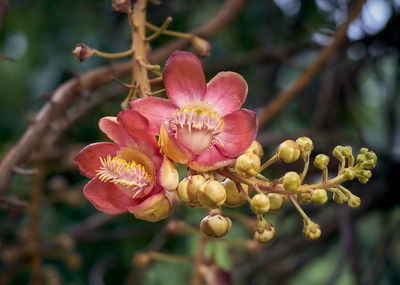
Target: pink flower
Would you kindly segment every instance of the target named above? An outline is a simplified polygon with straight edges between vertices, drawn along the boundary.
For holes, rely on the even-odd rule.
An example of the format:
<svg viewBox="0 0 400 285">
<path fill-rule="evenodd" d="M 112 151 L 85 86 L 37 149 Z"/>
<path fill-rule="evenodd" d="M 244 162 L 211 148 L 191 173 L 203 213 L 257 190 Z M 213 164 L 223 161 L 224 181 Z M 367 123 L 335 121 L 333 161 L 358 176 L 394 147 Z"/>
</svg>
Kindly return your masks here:
<svg viewBox="0 0 400 285">
<path fill-rule="evenodd" d="M 176 177 L 175 182 L 171 187 L 171 181 L 164 177 L 170 177 L 172 164 L 167 158 L 163 159 L 158 146 L 154 131 L 148 120 L 136 111 L 132 110 L 126 110 L 119 113 L 117 117 L 105 117 L 99 120 L 99 128 L 116 143 L 107 142 L 93 143 L 81 150 L 74 159 L 82 174 L 92 179 L 84 188 L 84 196 L 99 210 L 108 214 L 116 214 L 128 211 L 134 214 L 137 218 L 152 221 L 156 221 L 167 217 L 171 210 L 171 203 L 164 190 L 165 186 L 173 188 L 177 186 L 178 182 L 177 173 L 174 167 Z"/>
<path fill-rule="evenodd" d="M 163 74 L 163 80 L 169 100 L 155 97 L 149 97 L 135 100 L 130 103 L 131 108 L 138 111 L 150 121 L 155 130 L 159 130 L 162 150 L 168 157 L 174 161 L 184 164 L 197 171 L 207 171 L 217 169 L 234 163 L 236 157 L 245 151 L 255 139 L 258 126 L 256 114 L 252 111 L 240 108 L 247 96 L 248 87 L 246 82 L 242 76 L 233 72 L 219 72 L 207 85 L 200 60 L 192 53 L 181 51 L 176 51 L 168 59 Z"/>
</svg>

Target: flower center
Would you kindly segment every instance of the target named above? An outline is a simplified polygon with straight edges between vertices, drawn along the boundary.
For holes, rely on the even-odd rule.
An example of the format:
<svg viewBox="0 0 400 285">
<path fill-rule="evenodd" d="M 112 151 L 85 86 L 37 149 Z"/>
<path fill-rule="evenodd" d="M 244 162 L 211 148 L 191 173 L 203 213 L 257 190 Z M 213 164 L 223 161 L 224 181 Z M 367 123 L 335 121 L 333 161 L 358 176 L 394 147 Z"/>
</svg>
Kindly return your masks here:
<svg viewBox="0 0 400 285">
<path fill-rule="evenodd" d="M 133 161 L 128 162 L 124 159 L 119 156 L 111 157 L 110 155 L 103 159 L 100 157 L 101 164 L 101 168 L 97 171 L 97 175 L 99 179 L 103 182 L 110 182 L 122 186 L 127 194 L 133 198 L 147 187 L 152 184 L 152 177 L 146 171 L 145 167 L 142 165 Z"/>
<path fill-rule="evenodd" d="M 216 136 L 223 131 L 223 122 L 219 113 L 215 111 L 207 104 L 185 107 L 184 107 L 176 111 L 176 113 L 172 115 L 169 126 L 171 131 L 175 138 L 181 142 L 192 151 L 196 154 L 202 153 L 206 148 L 219 142 L 220 142 Z"/>
</svg>

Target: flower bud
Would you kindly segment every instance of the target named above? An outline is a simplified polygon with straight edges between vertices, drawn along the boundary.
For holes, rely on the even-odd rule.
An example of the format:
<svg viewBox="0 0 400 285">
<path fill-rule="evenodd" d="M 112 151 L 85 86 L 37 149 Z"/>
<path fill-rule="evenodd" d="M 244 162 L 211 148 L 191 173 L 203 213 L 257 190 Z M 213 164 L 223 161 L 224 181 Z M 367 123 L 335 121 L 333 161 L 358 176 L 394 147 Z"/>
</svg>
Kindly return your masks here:
<svg viewBox="0 0 400 285">
<path fill-rule="evenodd" d="M 336 203 L 341 204 L 342 204 L 348 201 L 348 195 L 347 197 L 344 193 L 339 190 L 338 190 L 336 191 L 335 191 L 332 198 Z"/>
<path fill-rule="evenodd" d="M 250 205 L 252 210 L 255 214 L 262 215 L 268 211 L 270 207 L 270 202 L 268 197 L 264 194 L 255 194 L 251 200 Z"/>
<path fill-rule="evenodd" d="M 200 227 L 202 232 L 208 236 L 217 238 L 225 235 L 230 232 L 232 224 L 231 220 L 229 218 L 219 214 L 215 214 L 217 215 L 209 215 L 204 218 L 201 222 Z"/>
<path fill-rule="evenodd" d="M 311 152 L 312 151 L 314 147 L 313 143 L 311 139 L 307 137 L 301 137 L 297 139 L 296 142 L 300 150 L 300 154 L 303 159 L 305 159 L 310 156 Z"/>
<path fill-rule="evenodd" d="M 262 220 L 257 220 L 253 237 L 253 239 L 260 243 L 266 243 L 271 240 L 274 236 L 275 235 L 275 231 L 274 227 L 263 218 Z"/>
<path fill-rule="evenodd" d="M 344 176 L 346 180 L 353 180 L 355 176 L 354 170 L 352 169 L 346 168 L 343 173 Z"/>
<path fill-rule="evenodd" d="M 315 223 L 308 219 L 304 219 L 303 222 L 304 222 L 303 233 L 306 239 L 311 241 L 315 240 L 319 238 L 321 234 L 321 231 L 319 225 Z"/>
<path fill-rule="evenodd" d="M 296 191 L 300 185 L 301 181 L 300 176 L 295 172 L 291 171 L 286 173 L 283 178 L 283 187 L 288 191 Z"/>
<path fill-rule="evenodd" d="M 263 149 L 261 145 L 258 141 L 253 141 L 249 148 L 244 152 L 247 153 L 253 153 L 260 157 L 260 159 L 263 155 Z"/>
<path fill-rule="evenodd" d="M 209 180 L 204 183 L 199 189 L 198 195 L 198 199 L 201 204 L 203 207 L 207 207 L 213 209 L 217 208 L 223 204 L 225 202 L 226 198 L 226 193 L 225 189 L 220 182 L 216 181 Z"/>
<path fill-rule="evenodd" d="M 275 211 L 280 210 L 283 206 L 286 200 L 286 196 L 276 193 L 270 193 L 267 195 L 270 201 L 270 211 Z"/>
<path fill-rule="evenodd" d="M 312 192 L 311 199 L 312 203 L 319 205 L 322 205 L 326 203 L 328 199 L 327 192 L 323 189 L 316 189 Z"/>
<path fill-rule="evenodd" d="M 206 40 L 202 38 L 195 36 L 191 39 L 191 43 L 194 50 L 197 56 L 202 57 L 208 57 L 210 54 L 211 47 L 210 43 Z"/>
<path fill-rule="evenodd" d="M 206 179 L 201 175 L 190 175 L 185 178 L 178 184 L 178 188 L 177 193 L 180 200 L 185 204 L 191 207 L 197 207 L 201 206 L 201 205 L 198 199 L 198 193 L 200 188 L 206 181 Z"/>
<path fill-rule="evenodd" d="M 145 201 L 129 210 L 130 212 L 134 214 L 136 218 L 151 222 L 156 222 L 164 219 L 169 216 L 172 210 L 172 205 L 171 201 L 168 196 L 161 192 L 148 198 Z"/>
<path fill-rule="evenodd" d="M 303 192 L 296 194 L 296 198 L 300 203 L 305 204 L 310 204 L 312 200 L 312 196 L 311 193 L 307 192 Z"/>
<path fill-rule="evenodd" d="M 253 177 L 259 173 L 261 165 L 261 163 L 260 159 L 256 154 L 252 153 L 244 153 L 237 158 L 235 166 L 235 171 L 241 176 L 247 178 Z"/>
<path fill-rule="evenodd" d="M 82 62 L 91 57 L 95 54 L 94 50 L 86 45 L 84 44 L 77 44 L 76 43 L 75 48 L 72 53 L 75 55 L 75 61 L 78 62 Z"/>
<path fill-rule="evenodd" d="M 277 155 L 280 160 L 286 163 L 290 163 L 294 162 L 298 159 L 300 155 L 300 151 L 299 147 L 295 141 L 291 140 L 286 140 L 278 146 L 277 151 Z"/>
<path fill-rule="evenodd" d="M 349 207 L 354 209 L 359 207 L 361 202 L 361 201 L 359 197 L 352 194 L 349 199 L 348 201 L 348 205 Z"/>
<path fill-rule="evenodd" d="M 137 266 L 142 269 L 146 268 L 149 263 L 151 260 L 151 258 L 149 254 L 147 253 L 136 253 L 134 256 L 134 261 Z"/>
<path fill-rule="evenodd" d="M 328 156 L 324 154 L 319 154 L 315 157 L 314 162 L 314 166 L 322 170 L 326 169 L 328 164 L 330 160 L 329 156 Z"/>
<path fill-rule="evenodd" d="M 226 199 L 224 203 L 224 206 L 231 207 L 235 207 L 239 206 L 243 204 L 247 201 L 247 197 L 242 193 L 240 191 L 236 186 L 235 182 L 229 179 L 224 179 L 226 180 L 222 182 L 223 187 L 225 188 L 226 194 Z M 248 185 L 244 184 L 241 184 L 242 187 L 244 191 L 248 194 Z"/>
<path fill-rule="evenodd" d="M 112 0 L 112 7 L 113 11 L 125 13 L 128 13 L 132 5 L 131 0 Z"/>
<path fill-rule="evenodd" d="M 160 170 L 158 179 L 161 186 L 165 189 L 169 191 L 175 191 L 178 185 L 179 181 L 179 176 L 177 171 L 175 167 L 171 161 L 167 158 L 165 157 L 163 160 Z"/>
</svg>

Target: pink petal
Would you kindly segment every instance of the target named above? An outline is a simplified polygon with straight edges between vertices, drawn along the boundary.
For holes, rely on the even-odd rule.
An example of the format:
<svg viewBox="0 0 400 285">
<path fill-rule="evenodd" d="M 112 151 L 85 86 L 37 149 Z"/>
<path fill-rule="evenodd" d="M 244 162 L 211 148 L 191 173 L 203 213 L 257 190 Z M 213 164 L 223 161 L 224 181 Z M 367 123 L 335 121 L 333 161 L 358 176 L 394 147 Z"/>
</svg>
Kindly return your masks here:
<svg viewBox="0 0 400 285">
<path fill-rule="evenodd" d="M 95 208 L 104 213 L 109 214 L 116 214 L 123 213 L 136 204 L 135 200 L 129 197 L 121 191 L 112 183 L 102 182 L 96 178 L 90 181 L 84 188 L 83 192 L 85 197 Z"/>
<path fill-rule="evenodd" d="M 120 146 L 116 144 L 108 142 L 99 142 L 101 143 L 96 143 L 88 145 L 79 152 L 75 158 L 75 162 L 79 168 L 82 175 L 92 178 L 96 176 L 96 171 L 100 169 L 101 166 L 100 157 L 103 158 L 107 157 L 108 155 L 115 156 L 117 151 L 120 149 Z"/>
<path fill-rule="evenodd" d="M 120 145 L 125 146 L 133 142 L 133 140 L 131 136 L 129 136 L 122 126 L 119 124 L 116 117 L 104 117 L 99 120 L 99 128 L 112 140 L 116 143 Z"/>
<path fill-rule="evenodd" d="M 134 110 L 124 110 L 118 114 L 117 120 L 119 124 L 123 127 L 127 134 L 131 136 L 135 140 L 144 142 L 152 146 L 154 150 L 158 152 L 159 148 L 155 135 L 153 128 L 149 121 L 143 116 L 138 112 Z"/>
<path fill-rule="evenodd" d="M 189 162 L 188 165 L 191 169 L 201 172 L 204 172 L 214 170 L 220 168 L 225 167 L 234 163 L 235 161 L 236 160 L 225 156 L 220 153 L 216 147 L 211 147 L 211 148 L 199 155 L 192 161 Z"/>
<path fill-rule="evenodd" d="M 246 109 L 242 109 L 229 114 L 222 118 L 224 125 L 224 131 L 216 137 L 221 141 L 223 145 L 217 143 L 216 146 L 222 154 L 232 158 L 236 157 L 245 151 L 255 139 L 256 137 L 258 126 L 258 122 L 257 117 L 255 112 Z"/>
<path fill-rule="evenodd" d="M 248 88 L 247 83 L 243 77 L 239 74 L 234 72 L 219 72 L 207 85 L 207 89 L 206 94 L 203 100 L 206 101 L 215 107 L 221 114 L 223 116 L 232 112 L 239 110 L 241 106 L 244 102 L 247 96 Z"/>
<path fill-rule="evenodd" d="M 177 107 L 168 100 L 166 99 L 155 97 L 148 97 L 144 98 L 140 98 L 130 102 L 130 108 L 139 112 L 150 121 L 156 133 L 158 135 L 162 122 L 168 119 L 171 115 L 175 113 Z"/>
<path fill-rule="evenodd" d="M 163 74 L 163 81 L 168 96 L 172 103 L 179 107 L 193 101 L 198 101 L 205 95 L 206 89 L 206 84 L 205 77 L 200 60 L 194 54 L 183 51 L 175 51 L 166 62 Z"/>
</svg>

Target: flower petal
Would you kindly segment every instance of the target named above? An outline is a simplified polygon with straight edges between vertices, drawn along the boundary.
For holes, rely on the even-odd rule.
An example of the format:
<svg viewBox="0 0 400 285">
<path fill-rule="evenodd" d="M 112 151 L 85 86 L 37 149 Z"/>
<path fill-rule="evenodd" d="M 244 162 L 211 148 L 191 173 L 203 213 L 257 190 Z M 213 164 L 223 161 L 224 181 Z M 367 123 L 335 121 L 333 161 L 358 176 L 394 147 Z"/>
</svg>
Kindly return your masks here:
<svg viewBox="0 0 400 285">
<path fill-rule="evenodd" d="M 84 148 L 78 153 L 74 159 L 75 162 L 79 168 L 82 175 L 92 178 L 96 176 L 96 171 L 100 169 L 101 166 L 100 157 L 103 158 L 107 157 L 108 155 L 115 156 L 116 152 L 120 149 L 119 145 L 109 142 L 101 142 L 99 143 L 94 143 L 89 145 Z"/>
<path fill-rule="evenodd" d="M 179 107 L 191 101 L 198 101 L 205 95 L 206 89 L 206 84 L 205 77 L 200 60 L 194 54 L 183 51 L 175 51 L 169 58 L 166 63 L 163 73 L 163 81 L 168 96 L 172 103 Z"/>
<path fill-rule="evenodd" d="M 159 171 L 158 180 L 159 184 L 165 189 L 169 191 L 175 191 L 179 183 L 179 176 L 178 172 L 172 162 L 166 157 L 164 157 L 163 160 L 162 164 Z"/>
<path fill-rule="evenodd" d="M 215 145 L 222 154 L 232 158 L 236 157 L 245 151 L 251 144 L 255 140 L 257 132 L 258 126 L 258 122 L 257 117 L 255 112 L 246 109 L 242 109 L 229 114 L 222 118 L 224 125 L 224 131 L 216 137 L 221 141 L 223 145 L 219 144 Z"/>
<path fill-rule="evenodd" d="M 125 146 L 133 142 L 134 141 L 131 136 L 129 136 L 122 126 L 119 124 L 116 117 L 104 117 L 99 120 L 99 128 L 112 140 L 116 143 L 120 145 Z"/>
<path fill-rule="evenodd" d="M 165 195 L 165 190 L 156 194 L 150 196 L 139 204 L 130 208 L 128 211 L 135 215 L 136 218 L 144 220 L 151 222 L 155 222 L 167 218 L 171 212 L 172 208 L 172 204 L 170 199 Z"/>
<path fill-rule="evenodd" d="M 90 181 L 84 188 L 83 192 L 85 197 L 95 208 L 104 213 L 109 214 L 117 214 L 122 213 L 126 211 L 131 207 L 137 204 L 135 200 L 129 197 L 117 188 L 113 183 L 102 182 L 96 178 Z"/>
<path fill-rule="evenodd" d="M 194 155 L 190 150 L 177 140 L 168 133 L 165 123 L 161 125 L 160 132 L 160 136 L 161 148 L 165 155 L 173 161 L 180 163 L 185 164 L 192 159 Z"/>
<path fill-rule="evenodd" d="M 119 124 L 123 127 L 127 134 L 131 136 L 134 140 L 139 141 L 145 142 L 153 147 L 157 152 L 159 149 L 158 144 L 155 135 L 153 127 L 147 119 L 137 111 L 133 110 L 124 110 L 118 114 L 117 120 Z"/>
<path fill-rule="evenodd" d="M 147 97 L 145 98 L 141 98 L 134 100 L 130 102 L 130 108 L 139 112 L 150 121 L 157 135 L 158 134 L 162 123 L 166 120 L 173 114 L 174 114 L 177 108 L 173 103 L 166 99 L 155 97 Z"/>
<path fill-rule="evenodd" d="M 233 72 L 219 72 L 207 85 L 207 89 L 206 94 L 203 100 L 206 101 L 215 107 L 221 114 L 223 116 L 232 112 L 239 110 L 241 106 L 244 102 L 247 96 L 248 88 L 247 82 L 245 80 L 240 74 Z"/>
<path fill-rule="evenodd" d="M 215 148 L 214 146 L 209 149 L 196 157 L 194 160 L 189 162 L 188 165 L 191 169 L 201 172 L 205 172 L 213 170 L 220 168 L 225 167 L 234 163 L 235 159 L 227 157 L 221 154 L 216 147 Z"/>
</svg>

